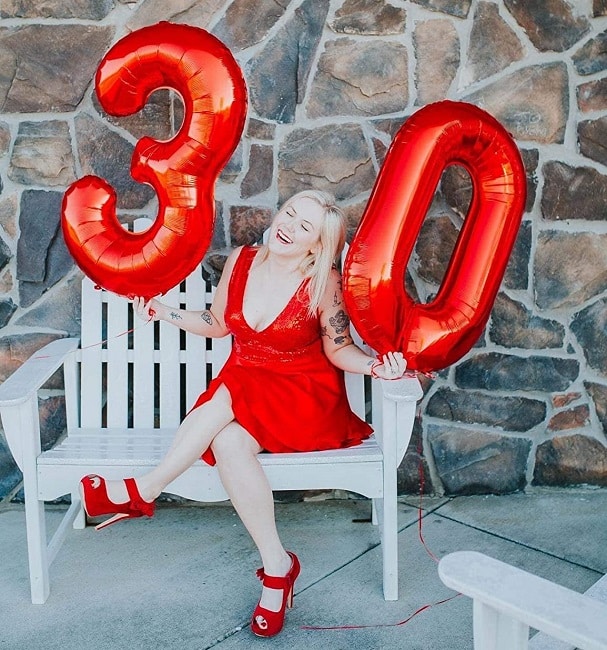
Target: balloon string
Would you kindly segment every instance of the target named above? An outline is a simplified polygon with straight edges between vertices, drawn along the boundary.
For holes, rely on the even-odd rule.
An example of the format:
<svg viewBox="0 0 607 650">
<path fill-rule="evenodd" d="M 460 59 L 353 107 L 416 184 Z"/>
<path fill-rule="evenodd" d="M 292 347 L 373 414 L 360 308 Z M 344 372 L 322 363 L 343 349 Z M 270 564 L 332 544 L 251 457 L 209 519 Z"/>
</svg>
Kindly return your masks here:
<svg viewBox="0 0 607 650">
<path fill-rule="evenodd" d="M 73 350 L 67 354 L 72 354 L 81 351 L 86 350 L 97 347 L 102 346 L 110 341 L 135 332 L 136 327 L 133 327 L 117 334 L 113 336 L 80 348 L 77 350 Z M 46 359 L 60 356 L 64 355 L 34 355 L 31 359 Z M 150 319 L 143 324 L 146 325 L 152 321 L 154 317 L 150 317 Z"/>
<path fill-rule="evenodd" d="M 359 629 L 394 627 L 402 626 L 411 621 L 414 617 L 430 608 L 444 604 L 456 598 L 462 594 L 456 593 L 448 598 L 421 606 L 409 616 L 405 619 L 396 623 L 379 624 L 359 625 L 326 626 L 301 626 L 301 629 L 310 630 L 336 630 Z"/>
<path fill-rule="evenodd" d="M 411 621 L 414 617 L 431 608 L 448 602 L 463 595 L 459 592 L 449 597 L 432 603 L 426 604 L 420 607 L 405 619 L 396 623 L 359 625 L 321 626 L 313 626 L 303 625 L 300 629 L 311 630 L 337 630 L 360 629 L 395 627 L 402 626 Z M 417 447 L 419 458 L 419 483 L 420 499 L 418 509 L 418 536 L 424 548 L 430 557 L 438 564 L 439 560 L 435 554 L 429 548 L 424 539 L 422 531 L 422 503 L 425 484 L 425 474 L 423 468 L 423 461 L 422 457 L 423 449 L 421 435 Z M 422 417 L 418 413 L 418 418 Z"/>
</svg>

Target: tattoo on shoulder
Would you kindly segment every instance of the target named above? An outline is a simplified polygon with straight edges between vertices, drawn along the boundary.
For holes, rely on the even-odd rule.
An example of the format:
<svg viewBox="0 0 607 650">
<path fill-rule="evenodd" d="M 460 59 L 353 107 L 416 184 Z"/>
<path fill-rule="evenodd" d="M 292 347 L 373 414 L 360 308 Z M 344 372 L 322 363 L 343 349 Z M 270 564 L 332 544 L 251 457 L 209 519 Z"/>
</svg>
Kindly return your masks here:
<svg viewBox="0 0 607 650">
<path fill-rule="evenodd" d="M 170 318 L 173 320 L 182 320 L 182 319 L 181 315 L 175 312 L 170 312 Z"/>
<path fill-rule="evenodd" d="M 201 314 L 201 319 L 207 323 L 208 325 L 212 325 L 213 323 L 213 319 L 211 313 L 208 311 L 203 311 Z"/>
<path fill-rule="evenodd" d="M 348 328 L 350 320 L 348 316 L 344 310 L 339 310 L 335 315 L 329 318 L 329 323 L 334 329 L 337 334 L 341 334 Z"/>
</svg>

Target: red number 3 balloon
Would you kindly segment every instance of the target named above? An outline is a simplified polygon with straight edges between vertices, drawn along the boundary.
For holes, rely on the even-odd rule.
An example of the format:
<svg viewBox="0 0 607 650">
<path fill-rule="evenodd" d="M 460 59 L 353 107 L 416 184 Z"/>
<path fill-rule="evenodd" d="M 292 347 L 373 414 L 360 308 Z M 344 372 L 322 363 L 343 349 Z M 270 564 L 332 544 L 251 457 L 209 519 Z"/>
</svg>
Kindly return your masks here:
<svg viewBox="0 0 607 650">
<path fill-rule="evenodd" d="M 165 292 L 180 282 L 200 263 L 210 243 L 214 225 L 214 185 L 219 174 L 231 156 L 241 136 L 246 114 L 247 93 L 241 71 L 229 50 L 217 39 L 202 29 L 163 22 L 131 33 L 114 45 L 101 62 L 96 77 L 96 89 L 100 103 L 107 112 L 114 115 L 128 115 L 141 110 L 152 92 L 163 87 L 173 89 L 180 94 L 184 104 L 184 121 L 179 131 L 170 141 L 160 142 L 148 137 L 141 138 L 135 148 L 131 165 L 132 176 L 138 181 L 151 184 L 158 195 L 159 213 L 152 226 L 143 233 L 128 233 L 116 219 L 116 195 L 112 187 L 99 177 L 87 176 L 72 184 L 64 196 L 62 215 L 63 232 L 68 249 L 85 274 L 99 285 L 120 295 L 149 297 Z"/>
<path fill-rule="evenodd" d="M 346 258 L 344 268 L 345 301 L 353 322 L 363 339 L 378 351 L 402 350 L 411 369 L 427 372 L 444 368 L 463 356 L 477 341 L 488 319 L 519 229 L 526 198 L 526 179 L 520 154 L 511 137 L 492 116 L 475 106 L 460 102 L 443 101 L 423 107 L 405 123 L 393 140 Z M 415 303 L 407 293 L 404 284 L 406 267 L 423 221 L 443 171 L 450 164 L 463 165 L 472 177 L 473 197 L 438 294 L 427 304 Z"/>
</svg>

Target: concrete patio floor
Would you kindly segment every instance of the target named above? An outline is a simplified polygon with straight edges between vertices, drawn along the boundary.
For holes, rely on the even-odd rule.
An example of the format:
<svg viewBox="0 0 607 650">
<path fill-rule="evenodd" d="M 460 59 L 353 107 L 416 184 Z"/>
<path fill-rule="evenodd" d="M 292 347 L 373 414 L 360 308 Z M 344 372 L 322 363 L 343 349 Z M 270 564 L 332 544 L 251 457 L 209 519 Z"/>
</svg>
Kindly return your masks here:
<svg viewBox="0 0 607 650">
<path fill-rule="evenodd" d="M 299 554 L 303 569 L 296 585 L 295 608 L 289 611 L 283 633 L 272 639 L 259 639 L 250 632 L 249 619 L 261 589 L 254 570 L 260 565 L 256 550 L 230 505 L 159 507 L 154 519 L 134 520 L 97 532 L 91 527 L 70 533 L 51 569 L 51 594 L 45 606 L 30 604 L 23 507 L 13 505 L 0 511 L 0 649 L 112 650 L 133 649 L 191 650 L 268 648 L 297 650 L 342 649 L 472 650 L 472 603 L 462 595 L 437 605 L 455 594 L 439 581 L 436 562 L 422 543 L 418 528 L 419 497 L 402 498 L 399 505 L 400 600 L 384 602 L 381 587 L 381 560 L 377 528 L 365 521 L 370 515 L 370 503 L 364 500 L 335 500 L 276 505 L 277 518 L 285 546 Z M 607 489 L 536 490 L 526 494 L 422 500 L 422 536 L 430 552 L 438 557 L 457 550 L 477 550 L 578 591 L 584 591 L 607 571 Z M 59 522 L 61 507 L 48 513 L 49 531 Z M 370 626 L 357 629 L 310 629 L 306 627 L 352 626 Z M 426 605 L 432 605 L 400 625 Z"/>
</svg>

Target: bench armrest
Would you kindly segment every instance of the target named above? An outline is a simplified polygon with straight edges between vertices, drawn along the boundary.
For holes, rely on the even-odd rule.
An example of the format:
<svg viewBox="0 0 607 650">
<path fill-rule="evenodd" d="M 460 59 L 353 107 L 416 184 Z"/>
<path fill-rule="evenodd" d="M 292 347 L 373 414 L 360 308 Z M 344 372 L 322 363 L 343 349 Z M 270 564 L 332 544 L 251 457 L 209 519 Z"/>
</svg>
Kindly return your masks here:
<svg viewBox="0 0 607 650">
<path fill-rule="evenodd" d="M 67 356 L 78 348 L 79 338 L 66 338 L 53 341 L 36 352 L 29 358 L 10 376 L 0 385 L 0 407 L 18 405 L 30 399 L 40 388 L 63 364 Z"/>
<path fill-rule="evenodd" d="M 449 554 L 441 559 L 438 570 L 441 579 L 445 585 L 474 599 L 475 649 L 482 650 L 483 644 L 477 645 L 478 640 L 500 637 L 500 619 L 520 622 L 525 626 L 540 630 L 556 638 L 587 650 L 601 650 L 607 647 L 607 605 L 589 597 L 477 552 L 463 551 Z M 498 645 L 490 645 L 491 648 L 512 648 L 527 647 L 527 640 L 524 634 L 523 645 L 517 645 L 513 639 L 500 638 Z M 502 622 L 501 630 L 512 628 Z M 494 629 L 490 630 L 484 625 L 491 625 Z"/>
<path fill-rule="evenodd" d="M 22 471 L 30 471 L 35 465 L 35 460 L 40 451 L 40 426 L 38 406 L 38 391 L 44 384 L 64 363 L 71 353 L 75 352 L 79 344 L 79 338 L 68 338 L 53 341 L 35 353 L 0 385 L 0 414 L 7 443 L 15 461 Z"/>
</svg>

